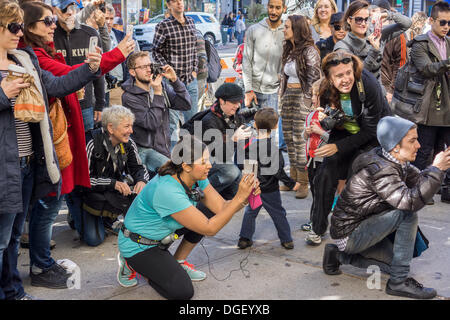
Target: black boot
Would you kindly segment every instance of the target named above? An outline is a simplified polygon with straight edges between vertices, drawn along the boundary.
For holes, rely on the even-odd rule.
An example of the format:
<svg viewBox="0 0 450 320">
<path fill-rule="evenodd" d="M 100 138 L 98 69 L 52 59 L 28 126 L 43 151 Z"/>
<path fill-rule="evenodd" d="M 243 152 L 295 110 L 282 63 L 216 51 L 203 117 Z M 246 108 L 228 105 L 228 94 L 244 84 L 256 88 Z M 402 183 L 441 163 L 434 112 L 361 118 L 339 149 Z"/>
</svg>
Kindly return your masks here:
<svg viewBox="0 0 450 320">
<path fill-rule="evenodd" d="M 450 186 L 442 186 L 441 191 L 441 202 L 448 203 L 450 203 Z"/>
<path fill-rule="evenodd" d="M 389 279 L 386 286 L 386 293 L 390 295 L 406 297 L 417 299 L 432 299 L 437 295 L 436 291 L 432 288 L 424 288 L 423 285 L 418 282 L 412 278 L 406 278 L 403 282 L 397 283 L 393 283 Z"/>
<path fill-rule="evenodd" d="M 327 244 L 325 247 L 324 251 L 323 262 L 323 271 L 328 275 L 338 275 L 342 273 L 339 269 L 340 264 L 338 257 L 339 251 L 338 247 L 334 244 Z"/>
</svg>

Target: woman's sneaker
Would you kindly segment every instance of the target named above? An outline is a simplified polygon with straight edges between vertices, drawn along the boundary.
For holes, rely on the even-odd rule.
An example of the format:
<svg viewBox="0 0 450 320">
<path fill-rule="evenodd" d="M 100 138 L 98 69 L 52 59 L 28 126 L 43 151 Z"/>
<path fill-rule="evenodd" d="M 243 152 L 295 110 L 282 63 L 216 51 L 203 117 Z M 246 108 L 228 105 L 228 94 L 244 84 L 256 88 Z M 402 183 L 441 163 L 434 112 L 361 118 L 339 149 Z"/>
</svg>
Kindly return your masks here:
<svg viewBox="0 0 450 320">
<path fill-rule="evenodd" d="M 320 245 L 322 240 L 320 236 L 314 233 L 315 232 L 311 230 L 308 234 L 305 240 L 307 244 L 312 246 L 316 246 Z"/>
<path fill-rule="evenodd" d="M 301 225 L 301 230 L 304 231 L 311 231 L 312 229 L 312 223 L 310 222 L 306 223 Z"/>
<path fill-rule="evenodd" d="M 120 252 L 119 251 L 117 258 L 119 266 L 119 267 L 117 275 L 117 279 L 119 283 L 121 286 L 126 288 L 135 286 L 139 283 L 138 282 L 136 278 L 136 272 L 129 267 L 125 259 L 121 256 Z"/>
<path fill-rule="evenodd" d="M 195 269 L 194 265 L 193 265 L 189 263 L 185 260 L 178 260 L 178 262 L 183 269 L 187 272 L 192 282 L 193 281 L 201 281 L 205 279 L 206 279 L 206 274 L 203 272 Z"/>
<path fill-rule="evenodd" d="M 240 249 L 246 249 L 247 247 L 251 247 L 253 245 L 253 241 L 249 239 L 241 237 L 240 236 L 238 243 L 239 244 L 237 244 Z"/>
</svg>

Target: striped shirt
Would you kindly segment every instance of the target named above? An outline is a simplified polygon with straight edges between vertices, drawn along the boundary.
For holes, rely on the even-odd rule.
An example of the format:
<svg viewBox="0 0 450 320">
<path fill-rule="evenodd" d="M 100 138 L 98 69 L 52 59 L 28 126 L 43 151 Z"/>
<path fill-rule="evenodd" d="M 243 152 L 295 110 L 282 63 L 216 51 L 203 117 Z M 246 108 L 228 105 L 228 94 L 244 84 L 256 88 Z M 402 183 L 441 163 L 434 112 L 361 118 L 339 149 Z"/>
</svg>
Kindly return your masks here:
<svg viewBox="0 0 450 320">
<path fill-rule="evenodd" d="M 180 80 L 185 84 L 190 83 L 193 79 L 192 72 L 198 72 L 197 41 L 195 24 L 192 18 L 184 16 L 186 23 L 182 24 L 171 15 L 156 25 L 152 51 L 155 62 L 164 65 L 168 64 L 172 66 Z"/>
<path fill-rule="evenodd" d="M 23 157 L 28 156 L 33 154 L 32 137 L 30 129 L 29 124 L 20 120 L 15 119 L 15 123 L 17 140 L 18 145 L 19 157 Z M 7 77 L 9 71 L 5 70 L 0 70 L 2 78 Z M 16 101 L 16 97 L 10 99 L 12 107 L 14 113 L 14 106 Z"/>
</svg>

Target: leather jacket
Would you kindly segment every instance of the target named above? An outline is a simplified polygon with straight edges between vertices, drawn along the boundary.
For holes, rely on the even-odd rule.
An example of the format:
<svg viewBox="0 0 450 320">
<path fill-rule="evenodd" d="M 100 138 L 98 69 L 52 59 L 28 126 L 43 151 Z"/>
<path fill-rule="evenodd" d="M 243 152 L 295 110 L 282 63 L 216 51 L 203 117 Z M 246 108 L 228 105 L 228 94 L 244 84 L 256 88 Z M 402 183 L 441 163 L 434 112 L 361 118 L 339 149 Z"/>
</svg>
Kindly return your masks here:
<svg viewBox="0 0 450 320">
<path fill-rule="evenodd" d="M 422 171 L 411 165 L 404 167 L 382 156 L 382 148 L 378 147 L 357 157 L 353 163 L 352 169 L 355 173 L 348 181 L 338 200 L 331 219 L 330 234 L 333 239 L 339 239 L 344 238 L 353 232 L 363 220 L 380 213 L 396 209 L 415 212 L 423 208 L 438 190 L 444 177 L 444 172 L 435 167 L 431 166 Z"/>
</svg>

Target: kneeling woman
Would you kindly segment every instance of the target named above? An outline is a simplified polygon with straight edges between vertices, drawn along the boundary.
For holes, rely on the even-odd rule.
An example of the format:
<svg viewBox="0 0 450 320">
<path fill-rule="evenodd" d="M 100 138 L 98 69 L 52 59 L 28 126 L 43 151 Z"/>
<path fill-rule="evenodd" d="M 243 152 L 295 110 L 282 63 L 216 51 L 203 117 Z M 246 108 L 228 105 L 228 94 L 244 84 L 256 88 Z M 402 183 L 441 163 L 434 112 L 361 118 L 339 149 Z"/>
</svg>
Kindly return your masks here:
<svg viewBox="0 0 450 320">
<path fill-rule="evenodd" d="M 137 284 L 137 280 L 132 276 L 134 271 L 147 278 L 150 285 L 166 299 L 190 299 L 194 293 L 191 281 L 203 280 L 206 276 L 203 272 L 195 270 L 193 266 L 185 260 L 197 243 L 202 239 L 203 235 L 213 236 L 227 224 L 234 214 L 246 206 L 248 197 L 256 184 L 255 195 L 260 193 L 258 182 L 252 175 L 244 175 L 239 185 L 239 189 L 233 200 L 225 201 L 209 183 L 207 178 L 211 165 L 209 158 L 209 151 L 203 143 L 193 137 L 187 136 L 177 143 L 172 154 L 172 159 L 160 168 L 158 173 L 144 188 L 134 201 L 127 213 L 122 230 L 119 234 L 119 264 L 118 281 L 122 286 L 129 287 Z M 168 245 L 163 244 L 168 237 L 175 234 L 185 236 L 173 256 L 168 250 Z M 199 200 L 216 215 L 209 219 L 200 211 L 196 207 Z"/>
</svg>

